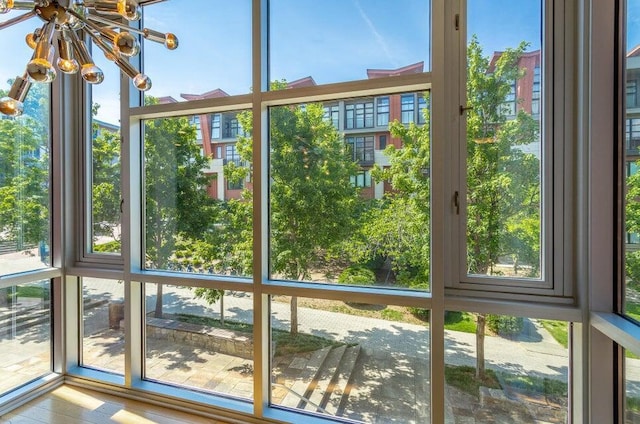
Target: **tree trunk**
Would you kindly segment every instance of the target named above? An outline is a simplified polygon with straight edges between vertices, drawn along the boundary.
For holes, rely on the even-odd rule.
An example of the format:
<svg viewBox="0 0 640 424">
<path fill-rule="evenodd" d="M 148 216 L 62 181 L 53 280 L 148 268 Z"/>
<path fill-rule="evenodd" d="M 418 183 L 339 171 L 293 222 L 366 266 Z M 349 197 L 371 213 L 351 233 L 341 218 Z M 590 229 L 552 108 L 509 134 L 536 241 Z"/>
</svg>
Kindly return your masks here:
<svg viewBox="0 0 640 424">
<path fill-rule="evenodd" d="M 163 304 L 162 300 L 163 296 L 163 284 L 159 283 L 157 283 L 157 291 L 155 309 L 155 315 L 154 313 L 155 318 L 163 318 Z"/>
<path fill-rule="evenodd" d="M 290 318 L 291 326 L 290 330 L 291 334 L 296 335 L 298 334 L 298 319 L 297 296 L 293 296 L 291 297 L 290 306 Z"/>
<path fill-rule="evenodd" d="M 222 291 L 222 293 L 220 297 L 220 322 L 223 327 L 225 322 L 224 317 L 224 291 Z"/>
<path fill-rule="evenodd" d="M 476 378 L 481 381 L 485 376 L 485 366 L 484 343 L 485 337 L 486 315 L 482 314 L 478 314 L 477 317 L 476 345 L 477 354 L 476 357 L 477 364 L 476 369 Z"/>
</svg>

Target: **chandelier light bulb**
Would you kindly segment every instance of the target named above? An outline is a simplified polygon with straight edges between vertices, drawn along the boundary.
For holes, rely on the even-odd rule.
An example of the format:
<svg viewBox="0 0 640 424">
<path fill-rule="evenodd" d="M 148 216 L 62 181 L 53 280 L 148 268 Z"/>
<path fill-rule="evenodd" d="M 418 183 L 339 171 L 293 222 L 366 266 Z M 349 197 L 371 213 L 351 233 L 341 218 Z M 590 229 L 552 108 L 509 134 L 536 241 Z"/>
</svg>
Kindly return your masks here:
<svg viewBox="0 0 640 424">
<path fill-rule="evenodd" d="M 73 74 L 77 73 L 80 67 L 78 63 L 75 59 L 64 59 L 61 57 L 59 57 L 56 64 L 59 70 L 64 73 L 69 74 Z"/>
<path fill-rule="evenodd" d="M 130 57 L 134 56 L 138 54 L 140 50 L 140 46 L 138 42 L 134 36 L 128 32 L 120 32 L 115 35 L 113 42 L 113 46 L 115 51 L 125 56 Z"/>
<path fill-rule="evenodd" d="M 117 9 L 119 14 L 129 21 L 136 21 L 140 19 L 141 15 L 139 6 L 135 0 L 118 0 Z"/>
<path fill-rule="evenodd" d="M 37 42 L 37 38 L 35 33 L 30 33 L 26 35 L 25 39 L 26 43 L 31 49 L 35 49 Z"/>
<path fill-rule="evenodd" d="M 150 78 L 147 75 L 140 73 L 133 78 L 133 83 L 136 88 L 141 91 L 146 91 L 150 89 L 152 85 Z"/>
<path fill-rule="evenodd" d="M 170 50 L 174 50 L 178 47 L 179 41 L 178 43 L 178 38 L 172 33 L 167 33 L 165 39 L 165 47 Z"/>
<path fill-rule="evenodd" d="M 34 82 L 39 82 L 48 83 L 54 80 L 56 76 L 56 72 L 52 63 L 53 61 L 55 51 L 52 45 L 45 39 L 41 39 L 37 44 L 31 61 L 27 65 L 27 72 L 30 78 Z"/>
<path fill-rule="evenodd" d="M 10 116 L 18 116 L 22 114 L 24 110 L 24 104 L 23 102 L 30 88 L 30 83 L 24 75 L 23 77 L 16 77 L 16 78 L 7 96 L 0 99 L 0 113 Z"/>
<path fill-rule="evenodd" d="M 100 84 L 104 79 L 104 73 L 99 67 L 92 63 L 88 63 L 81 66 L 81 74 L 83 79 L 87 82 L 91 84 Z"/>
</svg>

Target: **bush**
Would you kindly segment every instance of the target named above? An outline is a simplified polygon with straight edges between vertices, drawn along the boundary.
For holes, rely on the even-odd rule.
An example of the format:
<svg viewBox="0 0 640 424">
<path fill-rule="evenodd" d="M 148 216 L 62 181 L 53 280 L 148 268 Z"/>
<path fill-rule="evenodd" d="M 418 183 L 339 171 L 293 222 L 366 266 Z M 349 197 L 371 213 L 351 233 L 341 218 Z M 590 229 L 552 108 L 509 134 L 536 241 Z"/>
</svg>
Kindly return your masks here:
<svg viewBox="0 0 640 424">
<path fill-rule="evenodd" d="M 359 265 L 353 265 L 346 268 L 339 276 L 337 281 L 341 284 L 362 285 L 373 285 L 375 282 L 375 273 L 371 270 L 363 266 Z"/>
<path fill-rule="evenodd" d="M 513 336 L 521 333 L 524 327 L 524 319 L 521 317 L 517 317 L 498 315 L 487 315 L 486 322 L 488 328 L 495 333 L 502 336 Z"/>
<path fill-rule="evenodd" d="M 627 281 L 630 286 L 636 289 L 640 288 L 640 251 L 631 251 L 626 253 L 625 262 L 625 269 Z"/>
</svg>

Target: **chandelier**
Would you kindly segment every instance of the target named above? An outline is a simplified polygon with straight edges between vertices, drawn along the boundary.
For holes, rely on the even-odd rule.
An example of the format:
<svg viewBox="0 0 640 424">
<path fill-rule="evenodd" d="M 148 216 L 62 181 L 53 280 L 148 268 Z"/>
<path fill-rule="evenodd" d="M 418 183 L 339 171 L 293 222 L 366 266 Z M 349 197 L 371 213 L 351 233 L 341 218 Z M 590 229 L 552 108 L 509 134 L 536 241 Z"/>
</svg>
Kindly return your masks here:
<svg viewBox="0 0 640 424">
<path fill-rule="evenodd" d="M 132 33 L 142 35 L 145 39 L 163 44 L 170 50 L 178 48 L 178 40 L 174 34 L 170 33 L 165 34 L 148 28 L 136 29 L 122 23 L 122 17 L 128 21 L 138 21 L 141 15 L 140 8 L 136 0 L 0 0 L 0 15 L 13 10 L 26 10 L 26 13 L 0 23 L 0 30 L 25 21 L 37 15 L 45 24 L 26 35 L 26 42 L 33 50 L 33 54 L 22 76 L 17 76 L 7 96 L 0 99 L 0 113 L 11 116 L 22 115 L 24 107 L 23 102 L 32 83 L 48 83 L 54 80 L 57 74 L 56 67 L 61 72 L 68 74 L 80 73 L 85 81 L 92 84 L 100 84 L 104 78 L 103 70 L 96 66 L 83 39 L 84 32 L 104 54 L 106 58 L 114 63 L 126 75 L 132 80 L 133 84 L 138 90 L 145 91 L 152 87 L 150 78 L 135 68 L 126 58 L 136 56 L 140 50 L 139 41 Z"/>
</svg>

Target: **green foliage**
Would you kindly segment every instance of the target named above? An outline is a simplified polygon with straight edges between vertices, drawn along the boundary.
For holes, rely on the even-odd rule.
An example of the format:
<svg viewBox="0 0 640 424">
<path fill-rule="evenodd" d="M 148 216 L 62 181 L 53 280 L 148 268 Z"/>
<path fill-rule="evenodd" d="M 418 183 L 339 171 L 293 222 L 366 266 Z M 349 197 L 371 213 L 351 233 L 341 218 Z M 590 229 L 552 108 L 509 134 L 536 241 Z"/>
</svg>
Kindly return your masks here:
<svg viewBox="0 0 640 424">
<path fill-rule="evenodd" d="M 49 171 L 49 137 L 47 125 L 48 119 L 48 98 L 42 87 L 33 87 L 25 103 L 25 114 L 18 118 L 0 119 L 0 240 L 16 241 L 19 250 L 28 245 L 33 245 L 43 241 L 48 243 L 49 227 L 49 195 L 48 191 Z"/>
<path fill-rule="evenodd" d="M 93 237 L 105 235 L 116 240 L 119 240 L 120 211 L 121 188 L 120 167 L 120 151 L 121 141 L 119 132 L 102 131 L 92 141 L 92 203 Z M 105 252 L 119 252 L 120 245 L 111 243 L 102 246 L 98 251 Z M 93 123 L 93 130 L 98 132 L 98 125 Z M 117 250 L 103 250 L 108 247 Z M 98 105 L 94 105 L 94 110 L 97 110 Z"/>
<path fill-rule="evenodd" d="M 385 309 L 381 311 L 381 315 L 383 319 L 391 321 L 404 321 L 404 316 L 402 312 L 394 309 L 385 308 Z"/>
<path fill-rule="evenodd" d="M 468 366 L 459 366 L 445 365 L 445 378 L 446 384 L 450 385 L 464 392 L 477 397 L 479 396 L 479 388 L 482 386 L 497 389 L 501 388 L 495 373 L 491 370 L 487 370 L 484 377 L 480 380 L 477 379 L 475 373 L 475 368 Z"/>
<path fill-rule="evenodd" d="M 486 323 L 489 329 L 495 333 L 502 336 L 514 336 L 521 333 L 524 328 L 524 319 L 520 317 L 488 314 L 486 318 Z"/>
<path fill-rule="evenodd" d="M 93 251 L 96 252 L 119 252 L 121 248 L 121 242 L 116 240 L 115 240 L 108 242 L 94 245 Z"/>
<path fill-rule="evenodd" d="M 538 276 L 540 259 L 540 161 L 532 154 L 524 153 L 518 147 L 538 141 L 540 125 L 527 113 L 519 111 L 514 119 L 508 120 L 504 110 L 504 101 L 514 82 L 523 75 L 523 70 L 518 68 L 518 61 L 528 44 L 522 42 L 516 49 L 506 49 L 494 64 L 485 56 L 475 35 L 468 46 L 468 73 L 467 88 L 468 104 L 471 108 L 467 113 L 467 234 L 468 272 L 474 274 L 496 274 L 493 268 L 504 255 L 513 258 L 515 273 L 521 263 L 526 264 L 529 276 Z"/>
<path fill-rule="evenodd" d="M 625 254 L 625 270 L 627 282 L 627 285 L 637 290 L 640 286 L 640 250 L 636 251 L 627 251 Z"/>
<path fill-rule="evenodd" d="M 551 334 L 556 341 L 566 348 L 568 347 L 568 325 L 566 322 L 558 321 L 544 320 L 540 320 L 540 322 L 545 329 Z"/>
<path fill-rule="evenodd" d="M 375 282 L 375 273 L 371 270 L 363 266 L 357 265 L 353 265 L 346 268 L 339 276 L 337 282 L 342 284 L 359 285 L 373 285 Z"/>
<path fill-rule="evenodd" d="M 454 311 L 445 311 L 445 329 L 453 331 L 456 331 L 468 333 L 476 333 L 477 328 L 475 319 L 472 314 L 466 312 Z"/>
</svg>

